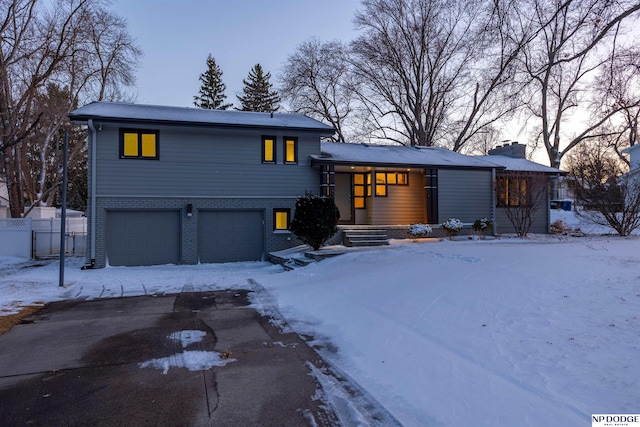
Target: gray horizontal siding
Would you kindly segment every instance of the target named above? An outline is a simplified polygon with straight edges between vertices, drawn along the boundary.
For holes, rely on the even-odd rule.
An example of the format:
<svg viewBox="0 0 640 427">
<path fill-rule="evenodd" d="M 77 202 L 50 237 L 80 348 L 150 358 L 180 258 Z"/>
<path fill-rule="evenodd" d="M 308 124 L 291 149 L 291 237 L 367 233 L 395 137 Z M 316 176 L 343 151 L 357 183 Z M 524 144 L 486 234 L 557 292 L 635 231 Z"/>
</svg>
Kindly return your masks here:
<svg viewBox="0 0 640 427">
<path fill-rule="evenodd" d="M 450 218 L 457 218 L 463 222 L 470 223 L 483 217 L 491 218 L 493 202 L 493 184 L 491 171 L 477 170 L 438 170 L 438 178 L 439 222 L 443 222 Z"/>
<path fill-rule="evenodd" d="M 171 127 L 159 127 L 159 160 L 119 159 L 119 127 L 105 125 L 102 131 L 98 131 L 97 196 L 119 195 L 219 197 L 228 196 L 296 196 L 308 191 L 318 192 L 319 186 L 319 173 L 309 166 L 309 155 L 319 153 L 319 139 L 316 134 L 266 133 L 277 137 L 277 164 L 261 164 L 261 137 L 264 133 L 257 131 L 227 131 Z M 298 136 L 298 165 L 283 165 L 283 136 Z M 150 128 L 127 125 L 126 128 Z"/>
<path fill-rule="evenodd" d="M 550 217 L 550 210 L 546 207 L 544 207 L 537 211 L 534 216 L 534 220 L 529 233 L 544 234 L 549 233 Z M 500 234 L 507 233 L 515 233 L 515 229 L 507 216 L 505 208 L 496 208 L 496 232 Z"/>
<path fill-rule="evenodd" d="M 387 185 L 387 197 L 373 197 L 369 199 L 370 205 L 373 209 L 369 209 L 370 215 L 370 223 L 373 225 L 400 225 L 425 222 L 425 201 L 424 176 L 422 172 L 411 172 L 409 175 L 409 185 Z M 375 187 L 372 189 L 375 194 Z"/>
</svg>

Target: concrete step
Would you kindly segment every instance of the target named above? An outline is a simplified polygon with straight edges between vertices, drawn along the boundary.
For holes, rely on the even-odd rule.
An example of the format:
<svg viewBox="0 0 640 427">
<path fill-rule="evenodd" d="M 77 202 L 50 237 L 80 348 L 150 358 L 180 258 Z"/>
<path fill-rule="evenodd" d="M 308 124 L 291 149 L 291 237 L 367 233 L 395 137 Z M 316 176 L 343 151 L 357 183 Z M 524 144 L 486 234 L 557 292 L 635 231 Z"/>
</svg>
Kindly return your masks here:
<svg viewBox="0 0 640 427">
<path fill-rule="evenodd" d="M 377 246 L 388 245 L 388 237 L 386 231 L 383 229 L 343 229 L 343 244 L 348 247 L 361 246 Z"/>
<path fill-rule="evenodd" d="M 347 246 L 351 247 L 370 246 L 379 246 L 388 245 L 389 243 L 388 239 L 376 239 L 374 240 L 362 240 L 348 241 L 346 245 Z"/>
</svg>

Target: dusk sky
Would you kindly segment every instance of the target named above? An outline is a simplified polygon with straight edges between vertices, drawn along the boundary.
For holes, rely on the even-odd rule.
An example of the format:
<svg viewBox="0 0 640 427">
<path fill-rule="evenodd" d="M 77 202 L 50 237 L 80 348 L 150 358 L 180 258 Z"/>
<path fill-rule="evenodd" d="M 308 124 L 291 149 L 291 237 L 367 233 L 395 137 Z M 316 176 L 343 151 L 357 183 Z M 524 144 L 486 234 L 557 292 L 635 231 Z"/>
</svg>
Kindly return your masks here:
<svg viewBox="0 0 640 427">
<path fill-rule="evenodd" d="M 271 82 L 277 85 L 277 77 L 288 56 L 304 41 L 316 37 L 322 41 L 340 40 L 346 42 L 354 38 L 353 14 L 360 4 L 358 0 L 115 0 L 113 10 L 127 20 L 129 30 L 144 53 L 137 72 L 137 103 L 193 107 L 193 98 L 200 88 L 199 75 L 206 70 L 205 60 L 211 53 L 223 72 L 223 81 L 227 86 L 227 101 L 237 104 L 236 94 L 242 92 L 242 82 L 255 64 L 260 63 L 272 76 Z"/>
</svg>

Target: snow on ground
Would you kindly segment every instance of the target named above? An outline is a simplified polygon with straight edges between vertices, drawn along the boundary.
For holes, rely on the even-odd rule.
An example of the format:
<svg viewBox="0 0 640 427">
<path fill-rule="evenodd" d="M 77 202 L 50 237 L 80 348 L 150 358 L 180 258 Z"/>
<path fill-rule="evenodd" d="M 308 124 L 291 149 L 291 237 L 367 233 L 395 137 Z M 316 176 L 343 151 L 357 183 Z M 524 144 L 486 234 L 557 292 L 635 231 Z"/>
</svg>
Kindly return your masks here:
<svg viewBox="0 0 640 427">
<path fill-rule="evenodd" d="M 0 258 L 0 310 L 15 310 L 16 305 L 73 298 L 93 298 L 233 288 L 252 289 L 253 305 L 264 313 L 283 316 L 292 329 L 313 337 L 322 357 L 361 385 L 405 426 L 446 425 L 502 426 L 589 425 L 591 413 L 640 413 L 640 357 L 640 236 L 593 235 L 582 237 L 537 235 L 527 239 L 505 238 L 490 240 L 429 242 L 395 241 L 390 247 L 353 252 L 288 272 L 266 263 L 240 263 L 215 265 L 112 268 L 81 271 L 82 259 L 68 259 L 64 287 L 58 287 L 58 262 L 36 267 L 23 260 Z M 586 227 L 570 213 L 554 211 L 554 217 L 562 216 L 566 224 L 589 233 L 610 231 Z"/>
</svg>

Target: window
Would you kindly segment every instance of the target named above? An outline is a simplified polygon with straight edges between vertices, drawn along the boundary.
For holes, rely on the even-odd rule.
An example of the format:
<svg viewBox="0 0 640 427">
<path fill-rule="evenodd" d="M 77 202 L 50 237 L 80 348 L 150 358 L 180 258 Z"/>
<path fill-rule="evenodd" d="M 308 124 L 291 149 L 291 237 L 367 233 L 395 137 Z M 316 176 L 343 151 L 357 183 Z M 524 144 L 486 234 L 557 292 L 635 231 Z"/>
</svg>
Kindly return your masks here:
<svg viewBox="0 0 640 427">
<path fill-rule="evenodd" d="M 158 131 L 152 130 L 144 130 L 122 129 L 120 131 L 120 158 L 145 159 L 159 159 L 158 138 L 159 134 Z"/>
<path fill-rule="evenodd" d="M 386 197 L 387 195 L 387 174 L 378 172 L 376 173 L 375 174 L 375 195 L 378 197 Z"/>
<path fill-rule="evenodd" d="M 276 137 L 272 136 L 262 136 L 262 163 L 276 163 Z"/>
<path fill-rule="evenodd" d="M 397 185 L 408 185 L 408 173 L 404 172 L 399 172 L 395 175 L 397 175 Z"/>
<path fill-rule="evenodd" d="M 335 173 L 333 165 L 321 165 L 321 179 L 320 194 L 325 195 L 323 196 L 333 197 L 335 193 Z"/>
<path fill-rule="evenodd" d="M 358 173 L 353 175 L 353 193 L 354 209 L 365 209 L 366 207 L 365 198 L 371 195 L 370 182 L 371 184 L 371 175 L 369 174 Z"/>
<path fill-rule="evenodd" d="M 386 178 L 388 186 L 389 185 L 408 185 L 408 173 L 404 172 L 388 172 Z"/>
<path fill-rule="evenodd" d="M 273 226 L 275 231 L 285 231 L 289 229 L 290 223 L 290 209 L 285 209 L 277 208 L 279 209 L 274 209 L 273 214 Z"/>
<path fill-rule="evenodd" d="M 297 148 L 297 138 L 289 137 L 284 137 L 284 142 L 285 164 L 297 164 L 297 155 L 298 157 Z"/>
<path fill-rule="evenodd" d="M 513 178 L 499 177 L 497 184 L 497 207 L 514 207 L 525 206 L 528 202 L 527 188 L 528 184 L 526 178 Z"/>
</svg>

